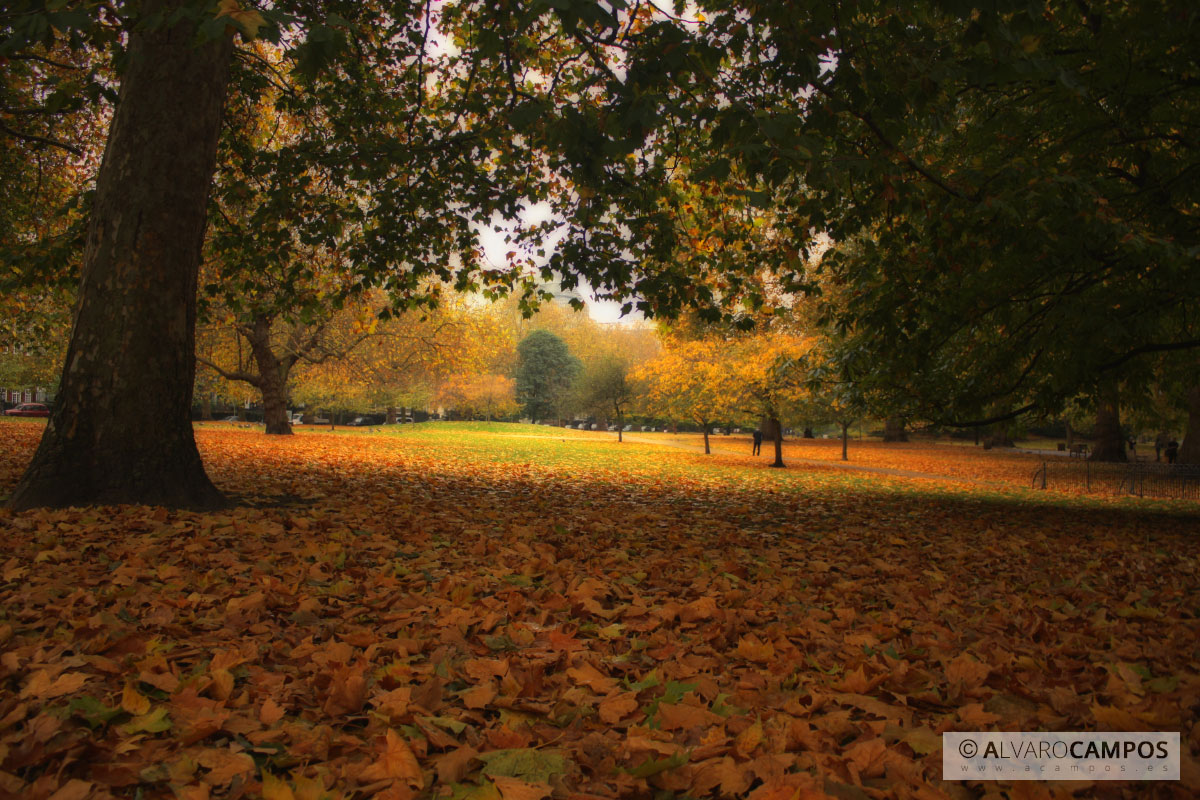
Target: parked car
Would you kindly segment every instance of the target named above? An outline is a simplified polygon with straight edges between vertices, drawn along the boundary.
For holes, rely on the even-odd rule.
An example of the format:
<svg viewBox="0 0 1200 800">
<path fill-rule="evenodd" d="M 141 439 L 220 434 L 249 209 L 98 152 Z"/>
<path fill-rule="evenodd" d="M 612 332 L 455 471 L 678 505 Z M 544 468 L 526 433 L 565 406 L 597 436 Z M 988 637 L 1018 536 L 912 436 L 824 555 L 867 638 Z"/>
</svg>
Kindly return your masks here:
<svg viewBox="0 0 1200 800">
<path fill-rule="evenodd" d="M 24 403 L 13 408 L 5 410 L 3 415 L 18 417 L 50 417 L 50 410 L 46 405 L 39 403 Z"/>
</svg>

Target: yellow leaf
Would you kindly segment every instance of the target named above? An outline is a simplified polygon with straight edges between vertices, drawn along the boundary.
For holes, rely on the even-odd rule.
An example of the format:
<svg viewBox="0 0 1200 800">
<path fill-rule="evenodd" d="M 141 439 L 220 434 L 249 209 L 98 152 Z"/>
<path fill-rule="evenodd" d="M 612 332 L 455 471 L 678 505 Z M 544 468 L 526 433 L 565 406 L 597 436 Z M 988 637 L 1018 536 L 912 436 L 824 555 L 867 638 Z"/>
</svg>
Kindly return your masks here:
<svg viewBox="0 0 1200 800">
<path fill-rule="evenodd" d="M 744 730 L 737 736 L 734 745 L 734 749 L 736 753 L 744 758 L 749 758 L 762 741 L 763 737 L 763 728 L 760 720 L 755 723 Z"/>
<path fill-rule="evenodd" d="M 228 16 L 235 22 L 241 30 L 245 38 L 252 40 L 257 37 L 260 28 L 267 22 L 257 10 L 244 10 L 236 0 L 220 0 L 216 17 Z"/>
<path fill-rule="evenodd" d="M 401 780 L 418 789 L 425 784 L 417 759 L 405 741 L 394 730 L 388 729 L 383 750 L 378 759 L 361 772 L 358 778 L 365 783 L 389 779 Z"/>
<path fill-rule="evenodd" d="M 39 670 L 30 680 L 20 694 L 20 698 L 49 699 L 72 693 L 78 690 L 89 680 L 89 676 L 82 673 L 64 673 L 52 681 L 47 670 Z"/>
<path fill-rule="evenodd" d="M 291 788 L 288 783 L 276 777 L 270 773 L 264 770 L 262 778 L 262 795 L 265 800 L 297 800 Z"/>
<path fill-rule="evenodd" d="M 140 716 L 149 713 L 151 706 L 150 700 L 143 695 L 131 684 L 126 684 L 122 693 L 121 708 L 136 716 Z"/>
</svg>

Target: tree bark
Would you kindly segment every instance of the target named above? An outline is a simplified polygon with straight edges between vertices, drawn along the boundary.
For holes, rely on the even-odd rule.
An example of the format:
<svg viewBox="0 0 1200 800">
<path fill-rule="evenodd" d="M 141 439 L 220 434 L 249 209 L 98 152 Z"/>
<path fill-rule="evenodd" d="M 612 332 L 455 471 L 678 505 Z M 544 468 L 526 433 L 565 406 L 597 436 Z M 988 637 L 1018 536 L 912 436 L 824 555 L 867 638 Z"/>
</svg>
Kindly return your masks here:
<svg viewBox="0 0 1200 800">
<path fill-rule="evenodd" d="M 908 442 L 908 437 L 905 428 L 905 420 L 901 417 L 889 417 L 885 420 L 884 437 L 884 442 Z"/>
<path fill-rule="evenodd" d="M 702 422 L 702 427 L 704 439 L 704 451 L 706 455 L 711 455 L 709 435 L 710 437 L 710 425 L 706 422 Z"/>
<path fill-rule="evenodd" d="M 842 451 L 841 460 L 848 461 L 848 433 L 849 423 L 846 422 L 841 423 L 842 433 L 841 440 L 842 438 Z"/>
<path fill-rule="evenodd" d="M 289 355 L 279 358 L 273 351 L 271 345 L 271 332 L 272 318 L 265 316 L 257 316 L 252 326 L 246 333 L 258 373 L 258 382 L 254 384 L 260 391 L 263 401 L 265 432 L 270 435 L 289 435 L 293 433 L 287 408 L 287 379 L 295 359 Z"/>
<path fill-rule="evenodd" d="M 8 502 L 13 509 L 126 503 L 201 508 L 221 507 L 226 501 L 206 475 L 194 439 L 190 415 L 195 369 L 194 342 L 197 284 L 206 213 L 233 47 L 230 37 L 196 46 L 194 24 L 184 21 L 151 29 L 135 28 L 130 36 L 129 57 L 96 185 L 84 255 L 79 297 L 56 406 L 33 460 Z M 143 19 L 159 13 L 168 20 L 185 0 L 145 0 L 140 7 Z"/>
<path fill-rule="evenodd" d="M 813 439 L 815 438 L 813 430 L 811 427 L 805 427 L 803 430 L 803 438 L 808 439 Z"/>
<path fill-rule="evenodd" d="M 775 460 L 770 466 L 776 468 L 784 468 L 785 466 L 782 457 L 782 445 L 783 437 L 782 433 L 783 429 L 780 420 L 776 418 L 771 418 L 770 423 L 774 431 L 774 444 Z"/>
<path fill-rule="evenodd" d="M 212 419 L 212 407 L 211 394 L 207 391 L 203 393 L 201 401 L 201 418 L 207 421 Z"/>
<path fill-rule="evenodd" d="M 782 427 L 778 419 L 767 416 L 763 416 L 760 422 L 760 428 L 764 440 L 776 440 L 782 438 Z"/>
<path fill-rule="evenodd" d="M 1177 463 L 1186 464 L 1200 464 L 1200 386 L 1192 387 L 1188 394 L 1188 410 L 1189 414 L 1187 428 L 1177 458 Z"/>
<path fill-rule="evenodd" d="M 395 424 L 396 420 L 396 408 L 390 405 L 386 407 L 386 423 L 390 425 Z"/>
<path fill-rule="evenodd" d="M 1101 462 L 1127 462 L 1124 437 L 1121 430 L 1119 411 L 1119 391 L 1116 386 L 1110 386 L 1103 390 L 1097 404 L 1094 434 L 1094 446 L 1089 460 Z"/>
</svg>

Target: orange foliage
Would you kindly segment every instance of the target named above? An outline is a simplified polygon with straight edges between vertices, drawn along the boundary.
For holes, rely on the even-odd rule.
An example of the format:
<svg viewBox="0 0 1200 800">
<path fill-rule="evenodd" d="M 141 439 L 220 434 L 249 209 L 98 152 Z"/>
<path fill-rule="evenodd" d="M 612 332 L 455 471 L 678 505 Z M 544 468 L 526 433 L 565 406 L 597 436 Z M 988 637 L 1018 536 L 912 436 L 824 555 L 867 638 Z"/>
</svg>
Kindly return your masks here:
<svg viewBox="0 0 1200 800">
<path fill-rule="evenodd" d="M 828 469 L 810 473 L 730 466 L 684 451 L 583 440 L 571 474 L 561 467 L 570 450 L 472 450 L 415 436 L 313 433 L 282 439 L 211 427 L 196 434 L 215 482 L 246 502 L 226 512 L 197 513 L 138 507 L 0 513 L 5 551 L 0 580 L 0 795 L 25 797 L 288 797 L 432 796 L 450 784 L 491 797 L 647 797 L 666 790 L 695 797 L 942 797 L 940 733 L 949 729 L 1082 730 L 1122 726 L 1182 732 L 1185 781 L 1156 787 L 1165 798 L 1200 792 L 1194 754 L 1200 747 L 1195 664 L 1197 575 L 1192 521 L 1087 510 L 990 505 L 847 484 Z M 35 423 L 0 424 L 0 494 L 11 487 L 42 431 Z M 1112 784 L 1111 797 L 1135 797 L 1143 786 Z"/>
</svg>

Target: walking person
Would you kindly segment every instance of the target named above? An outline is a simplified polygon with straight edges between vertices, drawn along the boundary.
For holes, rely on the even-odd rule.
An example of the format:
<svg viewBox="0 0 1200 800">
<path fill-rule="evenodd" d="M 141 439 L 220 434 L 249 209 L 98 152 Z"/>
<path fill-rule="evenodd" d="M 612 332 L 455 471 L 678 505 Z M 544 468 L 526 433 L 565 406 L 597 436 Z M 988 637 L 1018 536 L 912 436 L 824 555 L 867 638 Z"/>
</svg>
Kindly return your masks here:
<svg viewBox="0 0 1200 800">
<path fill-rule="evenodd" d="M 1166 445 L 1165 452 L 1168 464 L 1174 464 L 1178 455 L 1179 443 L 1173 436 Z"/>
<path fill-rule="evenodd" d="M 753 433 L 752 437 L 753 443 L 752 455 L 760 455 L 761 451 L 761 446 L 763 438 L 763 435 L 761 431 L 756 429 Z"/>
</svg>

